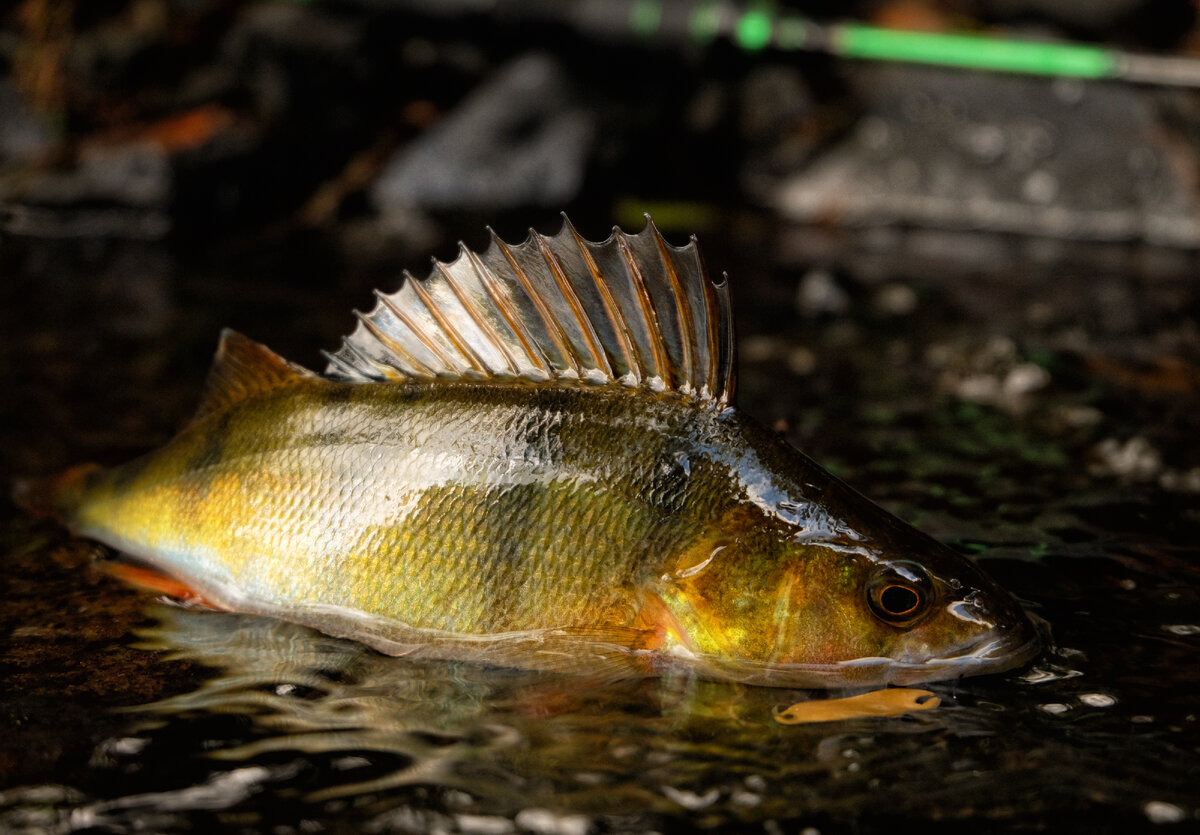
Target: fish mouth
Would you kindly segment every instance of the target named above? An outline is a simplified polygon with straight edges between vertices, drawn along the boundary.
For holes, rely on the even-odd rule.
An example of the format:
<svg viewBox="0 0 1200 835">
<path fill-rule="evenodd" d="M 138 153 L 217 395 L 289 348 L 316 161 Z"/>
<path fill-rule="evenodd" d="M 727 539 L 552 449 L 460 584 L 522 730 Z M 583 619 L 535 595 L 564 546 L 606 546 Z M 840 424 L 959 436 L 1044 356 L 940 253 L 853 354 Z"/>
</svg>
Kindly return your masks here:
<svg viewBox="0 0 1200 835">
<path fill-rule="evenodd" d="M 1040 653 L 1049 634 L 1044 621 L 1035 616 L 1027 618 L 1019 629 L 1011 631 L 992 631 L 943 655 L 924 659 L 901 659 L 886 657 L 867 657 L 831 663 L 789 663 L 735 660 L 704 654 L 683 653 L 690 668 L 703 677 L 754 685 L 811 689 L 825 689 L 905 685 L 949 680 L 964 677 L 1005 672 L 1025 665 Z"/>
<path fill-rule="evenodd" d="M 893 660 L 886 683 L 902 685 L 1005 672 L 1023 666 L 1035 658 L 1043 648 L 1043 632 L 1027 621 L 1028 626 L 1015 633 L 989 634 L 952 653 L 919 661 Z"/>
</svg>

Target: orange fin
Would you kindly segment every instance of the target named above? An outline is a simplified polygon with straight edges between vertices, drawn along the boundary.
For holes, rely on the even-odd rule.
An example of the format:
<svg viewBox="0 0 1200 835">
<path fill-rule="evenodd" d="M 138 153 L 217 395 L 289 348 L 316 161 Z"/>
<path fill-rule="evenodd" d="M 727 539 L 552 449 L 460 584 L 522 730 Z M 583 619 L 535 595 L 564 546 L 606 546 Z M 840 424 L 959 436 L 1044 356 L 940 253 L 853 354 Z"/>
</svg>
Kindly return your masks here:
<svg viewBox="0 0 1200 835">
<path fill-rule="evenodd" d="M 308 370 L 287 361 L 264 346 L 230 329 L 225 329 L 222 333 L 215 359 L 209 373 L 204 394 L 193 420 L 197 420 L 257 394 L 265 393 L 297 380 L 317 376 Z"/>
<path fill-rule="evenodd" d="M 103 564 L 104 569 L 113 576 L 132 585 L 162 593 L 179 600 L 217 610 L 221 608 L 187 585 L 174 578 L 150 568 L 123 563 L 112 562 Z"/>
<path fill-rule="evenodd" d="M 940 699 L 930 691 L 905 688 L 888 688 L 838 699 L 816 700 L 794 704 L 777 713 L 774 718 L 780 724 L 795 724 L 823 722 L 871 716 L 896 716 L 915 711 L 932 709 L 940 705 Z"/>
</svg>

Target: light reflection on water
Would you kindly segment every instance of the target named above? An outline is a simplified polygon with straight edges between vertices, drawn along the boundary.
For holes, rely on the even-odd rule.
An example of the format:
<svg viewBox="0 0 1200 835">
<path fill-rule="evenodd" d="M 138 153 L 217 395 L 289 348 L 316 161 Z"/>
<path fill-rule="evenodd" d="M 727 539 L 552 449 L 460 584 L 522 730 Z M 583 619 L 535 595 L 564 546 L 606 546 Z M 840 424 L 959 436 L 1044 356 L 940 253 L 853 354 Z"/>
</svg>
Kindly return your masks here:
<svg viewBox="0 0 1200 835">
<path fill-rule="evenodd" d="M 900 717 L 855 719 L 816 725 L 782 725 L 773 718 L 784 706 L 818 694 L 673 678 L 582 688 L 570 679 L 454 663 L 398 659 L 285 622 L 156 604 L 150 610 L 157 623 L 141 631 L 137 647 L 214 670 L 212 676 L 190 691 L 129 710 L 129 732 L 98 747 L 92 766 L 124 774 L 121 794 L 113 799 L 60 796 L 58 826 L 37 831 L 127 831 L 147 824 L 160 831 L 203 831 L 204 820 L 243 821 L 253 829 L 304 830 L 304 821 L 323 820 L 374 831 L 535 832 L 640 831 L 667 823 L 732 828 L 774 820 L 828 824 L 919 812 L 943 804 L 939 817 L 970 813 L 961 798 L 971 795 L 1001 818 L 1027 813 L 1052 798 L 1044 792 L 1045 722 L 1062 721 L 1047 710 L 1043 692 L 1072 678 L 1063 658 L 1050 657 L 1029 672 L 929 687 L 942 702 L 937 708 Z M 1097 700 L 1054 693 L 1078 713 Z M 1181 803 L 1178 786 L 1167 785 L 1160 801 Z M 1091 769 L 1106 753 L 1098 747 L 1079 764 Z"/>
<path fill-rule="evenodd" d="M 419 800 L 450 815 L 490 815 L 512 820 L 531 809 L 567 810 L 595 818 L 617 814 L 628 821 L 640 814 L 690 814 L 693 821 L 716 823 L 794 815 L 800 799 L 822 814 L 855 804 L 881 777 L 864 765 L 897 756 L 897 744 L 918 757 L 951 728 L 974 735 L 993 733 L 986 712 L 969 721 L 946 721 L 963 712 L 948 706 L 940 715 L 849 721 L 832 728 L 783 727 L 773 719 L 780 708 L 806 697 L 803 692 L 699 681 L 685 677 L 627 682 L 583 689 L 571 679 L 452 663 L 394 659 L 286 622 L 158 605 L 152 611 L 159 624 L 143 631 L 140 647 L 215 668 L 217 674 L 196 689 L 135 709 L 135 737 L 154 739 L 161 732 L 201 750 L 213 772 L 227 775 L 231 809 L 239 806 L 248 778 L 260 781 L 259 787 L 314 806 L 347 800 L 389 815 L 415 798 L 403 788 L 437 787 L 436 798 Z M 211 723 L 215 717 L 238 717 L 242 733 L 204 736 L 185 726 Z M 153 741 L 126 759 L 145 764 Z M 953 688 L 934 688 L 951 701 Z"/>
</svg>

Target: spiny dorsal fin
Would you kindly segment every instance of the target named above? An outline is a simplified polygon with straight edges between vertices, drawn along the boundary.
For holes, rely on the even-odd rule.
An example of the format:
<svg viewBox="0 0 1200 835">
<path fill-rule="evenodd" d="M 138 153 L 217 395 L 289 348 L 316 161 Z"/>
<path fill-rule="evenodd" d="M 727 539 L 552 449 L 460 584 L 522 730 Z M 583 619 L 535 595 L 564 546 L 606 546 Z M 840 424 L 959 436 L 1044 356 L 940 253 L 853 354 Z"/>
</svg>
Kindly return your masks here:
<svg viewBox="0 0 1200 835">
<path fill-rule="evenodd" d="M 431 276 L 419 281 L 406 273 L 402 287 L 390 296 L 377 293 L 377 306 L 368 314 L 357 313 L 359 325 L 328 358 L 327 376 L 357 382 L 450 379 L 488 379 L 567 380 L 677 391 L 721 409 L 732 402 L 734 385 L 734 350 L 728 284 L 709 280 L 694 237 L 683 248 L 668 244 L 647 216 L 647 228 L 632 237 L 617 229 L 600 244 L 582 239 L 564 215 L 564 227 L 551 238 L 532 231 L 524 243 L 512 247 L 495 236 L 481 255 L 460 246 L 460 254 L 451 264 L 435 261 Z"/>
<path fill-rule="evenodd" d="M 302 378 L 316 376 L 310 371 L 288 362 L 264 346 L 229 328 L 222 331 L 212 367 L 209 372 L 202 400 L 193 420 L 197 420 L 256 394 L 261 394 Z"/>
</svg>

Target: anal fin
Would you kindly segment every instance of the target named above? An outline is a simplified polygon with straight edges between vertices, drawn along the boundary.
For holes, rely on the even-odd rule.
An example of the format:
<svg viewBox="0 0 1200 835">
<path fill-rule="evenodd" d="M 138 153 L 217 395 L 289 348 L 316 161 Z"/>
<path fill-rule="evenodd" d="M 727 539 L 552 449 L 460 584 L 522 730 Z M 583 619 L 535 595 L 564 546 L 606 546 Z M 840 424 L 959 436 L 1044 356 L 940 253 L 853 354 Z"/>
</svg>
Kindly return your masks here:
<svg viewBox="0 0 1200 835">
<path fill-rule="evenodd" d="M 180 601 L 216 610 L 222 609 L 203 595 L 177 579 L 151 568 L 119 562 L 103 563 L 104 570 L 111 575 L 131 585 L 165 594 Z"/>
</svg>

